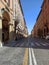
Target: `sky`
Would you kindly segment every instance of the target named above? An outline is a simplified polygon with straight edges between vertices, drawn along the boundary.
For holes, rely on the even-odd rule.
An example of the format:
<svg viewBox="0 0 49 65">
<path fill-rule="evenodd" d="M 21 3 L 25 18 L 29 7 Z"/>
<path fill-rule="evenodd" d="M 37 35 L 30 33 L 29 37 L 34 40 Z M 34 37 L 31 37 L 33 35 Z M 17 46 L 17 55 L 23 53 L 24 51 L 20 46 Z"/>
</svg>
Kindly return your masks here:
<svg viewBox="0 0 49 65">
<path fill-rule="evenodd" d="M 34 26 L 39 13 L 41 9 L 41 7 L 43 0 L 20 0 L 21 2 L 22 7 L 24 15 L 24 16 L 28 30 L 29 34 L 30 34 Z"/>
</svg>

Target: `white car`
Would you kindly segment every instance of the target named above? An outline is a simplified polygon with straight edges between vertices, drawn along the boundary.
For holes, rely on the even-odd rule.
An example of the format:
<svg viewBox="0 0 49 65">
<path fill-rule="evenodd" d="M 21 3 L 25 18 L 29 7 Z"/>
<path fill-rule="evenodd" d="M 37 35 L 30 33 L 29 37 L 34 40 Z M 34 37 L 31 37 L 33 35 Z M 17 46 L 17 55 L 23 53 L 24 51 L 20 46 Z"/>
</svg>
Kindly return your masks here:
<svg viewBox="0 0 49 65">
<path fill-rule="evenodd" d="M 46 39 L 49 39 L 49 35 L 48 36 L 47 34 Z"/>
</svg>

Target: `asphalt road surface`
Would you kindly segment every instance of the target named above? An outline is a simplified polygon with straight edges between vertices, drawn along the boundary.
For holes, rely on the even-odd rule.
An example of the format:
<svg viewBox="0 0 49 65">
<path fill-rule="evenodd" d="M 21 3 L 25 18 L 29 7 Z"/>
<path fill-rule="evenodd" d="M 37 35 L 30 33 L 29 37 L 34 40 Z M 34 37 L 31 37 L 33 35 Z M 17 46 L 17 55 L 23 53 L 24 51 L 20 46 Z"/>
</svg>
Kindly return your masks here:
<svg viewBox="0 0 49 65">
<path fill-rule="evenodd" d="M 49 65 L 49 40 L 41 39 L 37 38 L 33 38 L 29 37 L 28 38 L 24 38 L 17 41 L 15 41 L 7 42 L 10 44 L 6 44 L 1 48 L 0 46 L 0 65 Z"/>
<path fill-rule="evenodd" d="M 23 43 L 24 39 L 21 40 L 16 41 L 18 42 L 14 41 L 9 42 L 9 44 L 6 43 L 2 48 L 0 46 L 0 65 L 28 65 L 28 48 L 22 47 L 20 46 L 25 45 L 26 40 L 25 43 L 24 41 Z"/>
<path fill-rule="evenodd" d="M 49 40 L 40 39 L 36 38 L 30 38 L 29 41 L 30 41 L 29 46 L 29 65 L 49 65 Z"/>
</svg>

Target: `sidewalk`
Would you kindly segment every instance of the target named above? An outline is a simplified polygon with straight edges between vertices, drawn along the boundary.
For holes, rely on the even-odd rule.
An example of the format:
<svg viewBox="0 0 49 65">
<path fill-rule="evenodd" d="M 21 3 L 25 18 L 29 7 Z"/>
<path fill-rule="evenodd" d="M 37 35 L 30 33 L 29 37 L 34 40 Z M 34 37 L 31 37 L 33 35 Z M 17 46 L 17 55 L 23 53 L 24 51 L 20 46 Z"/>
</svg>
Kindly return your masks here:
<svg viewBox="0 0 49 65">
<path fill-rule="evenodd" d="M 14 47 L 16 45 L 17 41 L 11 40 L 13 41 L 8 41 L 2 46 Z"/>
</svg>

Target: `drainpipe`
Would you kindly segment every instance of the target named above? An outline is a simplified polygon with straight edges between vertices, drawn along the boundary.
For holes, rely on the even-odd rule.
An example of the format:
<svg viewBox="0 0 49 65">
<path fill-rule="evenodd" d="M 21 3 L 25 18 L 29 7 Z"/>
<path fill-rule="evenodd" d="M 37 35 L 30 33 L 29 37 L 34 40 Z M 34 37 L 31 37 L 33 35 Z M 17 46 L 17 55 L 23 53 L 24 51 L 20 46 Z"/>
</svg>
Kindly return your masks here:
<svg viewBox="0 0 49 65">
<path fill-rule="evenodd" d="M 1 7 L 0 10 L 0 47 L 4 46 L 3 45 L 2 40 L 2 16 Z"/>
</svg>

